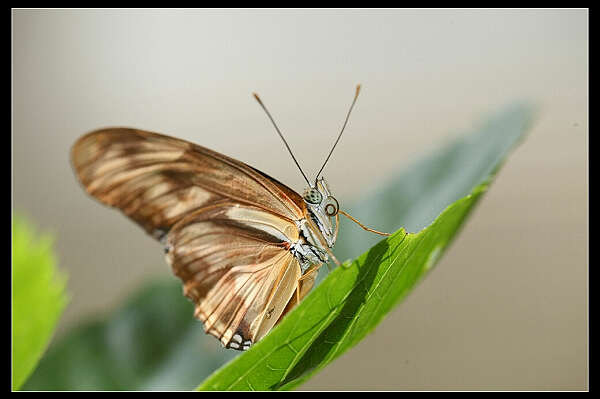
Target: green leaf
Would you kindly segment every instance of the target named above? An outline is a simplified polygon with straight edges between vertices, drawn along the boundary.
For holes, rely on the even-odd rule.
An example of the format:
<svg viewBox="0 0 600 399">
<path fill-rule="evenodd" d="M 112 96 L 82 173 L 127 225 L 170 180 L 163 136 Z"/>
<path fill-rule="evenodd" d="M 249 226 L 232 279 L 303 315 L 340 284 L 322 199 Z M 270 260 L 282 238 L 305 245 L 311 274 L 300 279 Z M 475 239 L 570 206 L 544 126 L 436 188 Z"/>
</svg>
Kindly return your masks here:
<svg viewBox="0 0 600 399">
<path fill-rule="evenodd" d="M 376 209 L 378 218 L 365 216 L 363 220 L 379 219 L 378 228 L 402 224 L 416 229 L 428 225 L 445 201 L 455 200 L 431 224 L 417 233 L 409 234 L 403 229 L 398 230 L 394 235 L 381 241 L 346 267 L 337 268 L 292 312 L 269 334 L 251 349 L 211 375 L 197 390 L 274 390 L 294 388 L 364 338 L 437 262 L 458 231 L 470 211 L 487 189 L 495 173 L 510 150 L 520 139 L 529 125 L 531 110 L 524 106 L 516 106 L 493 118 L 476 132 L 452 143 L 412 168 L 397 181 L 397 185 L 390 185 L 363 201 L 363 206 L 355 209 Z M 355 238 L 354 246 L 363 239 Z"/>
<path fill-rule="evenodd" d="M 13 363 L 12 390 L 19 390 L 36 366 L 45 351 L 60 316 L 67 303 L 67 297 L 64 291 L 66 280 L 65 276 L 56 269 L 56 262 L 52 247 L 52 239 L 48 234 L 37 238 L 32 228 L 22 217 L 15 215 L 13 219 L 13 230 L 12 253 L 13 257 L 12 272 L 12 359 Z"/>
</svg>

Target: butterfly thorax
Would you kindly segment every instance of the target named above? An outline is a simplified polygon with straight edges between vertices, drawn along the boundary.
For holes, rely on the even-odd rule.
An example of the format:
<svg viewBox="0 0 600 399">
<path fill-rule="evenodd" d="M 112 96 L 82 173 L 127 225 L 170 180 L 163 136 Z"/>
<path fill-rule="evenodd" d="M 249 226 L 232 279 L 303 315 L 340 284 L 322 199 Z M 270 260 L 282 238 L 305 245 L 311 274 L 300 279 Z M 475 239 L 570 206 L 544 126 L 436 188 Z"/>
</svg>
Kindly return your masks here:
<svg viewBox="0 0 600 399">
<path fill-rule="evenodd" d="M 317 264 L 322 264 L 328 260 L 328 249 L 334 246 L 337 236 L 337 224 L 332 220 L 337 213 L 338 207 L 337 200 L 332 196 L 328 186 L 324 178 L 320 178 L 316 182 L 314 187 L 310 187 L 305 190 L 303 196 L 307 209 L 306 218 L 296 222 L 300 233 L 300 240 L 291 247 L 292 251 L 300 263 L 303 272 L 312 265 Z"/>
</svg>

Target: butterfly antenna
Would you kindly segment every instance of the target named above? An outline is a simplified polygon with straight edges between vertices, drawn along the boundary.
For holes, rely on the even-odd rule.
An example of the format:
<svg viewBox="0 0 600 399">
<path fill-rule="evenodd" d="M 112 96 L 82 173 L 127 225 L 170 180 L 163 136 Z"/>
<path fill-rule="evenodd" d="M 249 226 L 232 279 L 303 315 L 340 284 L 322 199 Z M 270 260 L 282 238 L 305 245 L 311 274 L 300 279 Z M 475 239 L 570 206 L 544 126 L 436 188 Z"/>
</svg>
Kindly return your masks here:
<svg viewBox="0 0 600 399">
<path fill-rule="evenodd" d="M 351 105 L 348 112 L 341 130 L 333 146 L 321 168 L 317 174 L 315 180 L 317 180 L 320 174 L 324 168 L 331 156 L 343 133 L 349 119 L 349 117 L 353 108 L 355 104 L 361 88 L 361 84 L 358 84 L 356 88 L 355 96 Z"/>
<path fill-rule="evenodd" d="M 253 93 L 254 97 L 266 113 L 276 130 L 279 135 L 283 141 L 286 147 L 294 161 L 296 165 L 302 174 L 308 185 L 312 187 L 309 181 L 292 152 L 287 142 L 277 126 L 274 120 L 266 107 L 261 100 L 257 93 Z"/>
</svg>

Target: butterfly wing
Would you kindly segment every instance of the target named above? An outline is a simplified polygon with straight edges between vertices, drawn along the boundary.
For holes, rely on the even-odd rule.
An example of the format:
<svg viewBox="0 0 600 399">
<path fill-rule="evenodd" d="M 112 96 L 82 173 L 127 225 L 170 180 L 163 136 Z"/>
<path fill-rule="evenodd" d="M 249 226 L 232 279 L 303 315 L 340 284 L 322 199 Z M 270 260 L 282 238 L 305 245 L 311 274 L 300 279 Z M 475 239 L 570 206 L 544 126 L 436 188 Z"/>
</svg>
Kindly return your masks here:
<svg viewBox="0 0 600 399">
<path fill-rule="evenodd" d="M 220 339 L 224 346 L 242 350 L 263 337 L 292 305 L 288 306 L 295 290 L 299 285 L 304 296 L 306 283 L 297 283 L 302 274 L 297 260 L 290 251 L 290 245 L 298 240 L 299 234 L 295 221 L 305 217 L 306 207 L 301 197 L 291 189 L 246 164 L 186 141 L 146 131 L 122 128 L 94 131 L 80 138 L 72 148 L 71 157 L 76 174 L 88 193 L 105 204 L 118 208 L 157 239 L 166 240 L 167 260 L 184 284 L 184 292 L 196 305 L 195 315 L 204 323 L 206 331 Z"/>
<path fill-rule="evenodd" d="M 291 220 L 301 219 L 307 210 L 301 196 L 289 188 L 246 164 L 190 142 L 147 131 L 125 128 L 110 128 L 92 132 L 80 138 L 74 145 L 71 152 L 71 160 L 77 176 L 88 193 L 105 204 L 118 208 L 157 239 L 162 239 L 174 224 L 188 213 L 205 206 L 225 201 L 234 201 L 259 207 Z"/>
<path fill-rule="evenodd" d="M 257 207 L 232 203 L 223 203 L 200 209 L 185 217 L 172 228 L 167 237 L 167 261 L 184 285 L 184 294 L 196 304 L 195 316 L 203 322 L 206 332 L 216 336 L 226 347 L 242 350 L 261 339 L 277 322 L 295 292 L 302 273 L 299 263 L 289 249 L 292 242 L 298 241 L 299 233 L 295 223 L 276 216 Z"/>
<path fill-rule="evenodd" d="M 303 298 L 310 292 L 314 285 L 316 281 L 318 275 L 318 271 L 321 265 L 315 265 L 309 269 L 299 278 L 297 292 L 294 293 L 288 302 L 286 306 L 280 315 L 279 318 L 275 324 L 279 323 L 283 317 L 297 305 L 298 305 Z"/>
</svg>

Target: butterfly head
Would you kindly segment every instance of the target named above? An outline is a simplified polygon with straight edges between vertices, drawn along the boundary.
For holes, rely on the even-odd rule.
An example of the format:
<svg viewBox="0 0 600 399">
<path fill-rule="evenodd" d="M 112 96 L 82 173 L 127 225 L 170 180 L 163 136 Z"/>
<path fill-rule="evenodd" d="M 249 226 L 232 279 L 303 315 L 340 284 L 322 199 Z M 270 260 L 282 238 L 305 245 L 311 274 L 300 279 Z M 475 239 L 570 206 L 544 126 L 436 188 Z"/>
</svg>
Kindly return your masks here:
<svg viewBox="0 0 600 399">
<path fill-rule="evenodd" d="M 335 197 L 332 196 L 326 181 L 322 176 L 316 180 L 314 187 L 309 187 L 304 191 L 303 198 L 307 206 L 314 221 L 318 227 L 330 248 L 334 245 L 337 235 L 337 217 L 339 209 L 339 204 Z"/>
</svg>

